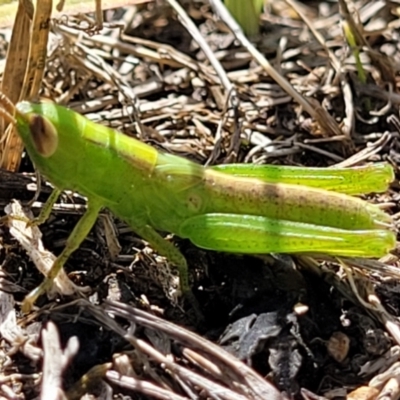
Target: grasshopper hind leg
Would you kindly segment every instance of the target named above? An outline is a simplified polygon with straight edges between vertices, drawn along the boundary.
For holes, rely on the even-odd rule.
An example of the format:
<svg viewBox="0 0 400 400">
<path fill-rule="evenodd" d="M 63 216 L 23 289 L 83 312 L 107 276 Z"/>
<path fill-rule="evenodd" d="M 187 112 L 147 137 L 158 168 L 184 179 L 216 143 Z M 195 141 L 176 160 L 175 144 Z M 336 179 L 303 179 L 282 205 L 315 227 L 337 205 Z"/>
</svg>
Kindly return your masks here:
<svg viewBox="0 0 400 400">
<path fill-rule="evenodd" d="M 337 256 L 376 258 L 382 257 L 395 247 L 395 236 L 393 232 L 381 229 L 361 230 L 347 230 L 291 221 L 272 219 L 260 216 L 231 214 L 220 214 L 216 213 L 196 216 L 188 219 L 180 226 L 179 236 L 190 239 L 193 243 L 199 247 L 211 250 L 247 254 L 286 253 L 316 253 Z"/>
<path fill-rule="evenodd" d="M 242 164 L 226 164 L 209 167 L 210 169 L 241 177 L 254 178 L 273 183 L 282 183 L 300 185 L 339 192 L 344 194 L 355 195 L 386 191 L 389 185 L 394 179 L 394 171 L 390 164 L 384 163 L 376 163 L 357 167 L 347 168 L 317 168 L 301 167 L 266 165 Z"/>
</svg>

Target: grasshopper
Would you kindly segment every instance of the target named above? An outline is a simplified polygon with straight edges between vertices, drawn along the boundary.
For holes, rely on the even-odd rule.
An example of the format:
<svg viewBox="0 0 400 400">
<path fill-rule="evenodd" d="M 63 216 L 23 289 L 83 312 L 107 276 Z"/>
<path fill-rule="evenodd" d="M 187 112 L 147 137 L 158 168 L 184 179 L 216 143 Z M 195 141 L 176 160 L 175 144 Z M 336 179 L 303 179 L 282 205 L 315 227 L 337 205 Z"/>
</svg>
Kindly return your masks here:
<svg viewBox="0 0 400 400">
<path fill-rule="evenodd" d="M 26 311 L 48 289 L 72 252 L 76 250 L 91 230 L 100 211 L 105 208 L 124 221 L 140 236 L 178 268 L 182 293 L 190 293 L 186 260 L 174 244 L 165 240 L 158 232 L 169 232 L 192 241 L 197 246 L 208 250 L 247 254 L 286 253 L 306 253 L 358 257 L 381 257 L 395 246 L 396 236 L 390 229 L 391 217 L 377 206 L 349 195 L 384 191 L 393 179 L 393 171 L 390 165 L 383 163 L 347 169 L 290 167 L 236 164 L 205 167 L 181 157 L 160 152 L 148 145 L 108 127 L 90 121 L 74 111 L 49 102 L 37 103 L 24 101 L 14 105 L 3 94 L 0 98 L 1 115 L 15 126 L 34 165 L 56 188 L 39 216 L 40 223 L 48 216 L 59 194 L 66 189 L 76 191 L 87 198 L 87 209 L 70 235 L 65 247 L 42 284 L 28 295 L 24 304 Z"/>
</svg>

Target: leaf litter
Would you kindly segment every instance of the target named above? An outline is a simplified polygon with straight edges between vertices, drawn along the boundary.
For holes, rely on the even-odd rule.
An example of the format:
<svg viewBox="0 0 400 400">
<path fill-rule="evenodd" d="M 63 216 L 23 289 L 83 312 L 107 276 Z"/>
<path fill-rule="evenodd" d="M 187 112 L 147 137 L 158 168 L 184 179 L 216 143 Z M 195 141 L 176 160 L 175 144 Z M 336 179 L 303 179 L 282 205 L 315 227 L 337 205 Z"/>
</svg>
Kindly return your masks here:
<svg viewBox="0 0 400 400">
<path fill-rule="evenodd" d="M 287 399 L 400 399 L 398 374 L 400 358 L 398 259 L 397 250 L 380 260 L 339 259 L 283 256 L 245 257 L 203 251 L 180 239 L 172 238 L 188 259 L 192 283 L 206 318 L 203 326 L 194 326 L 187 306 L 177 300 L 177 277 L 165 259 L 159 256 L 123 224 L 105 212 L 86 241 L 68 262 L 68 280 L 78 289 L 80 299 L 63 289 L 55 299 L 42 298 L 33 314 L 22 316 L 19 307 L 24 295 L 42 280 L 31 261 L 50 259 L 62 249 L 69 233 L 86 206 L 83 198 L 69 192 L 61 198 L 48 222 L 38 230 L 14 229 L 24 221 L 5 218 L 1 231 L 1 312 L 0 321 L 2 364 L 0 394 L 5 398 L 80 398 L 89 392 L 98 398 L 122 395 L 137 399 Z M 72 108 L 89 118 L 125 132 L 163 150 L 206 164 L 237 162 L 316 166 L 352 166 L 364 162 L 389 161 L 398 174 L 399 152 L 398 87 L 399 39 L 397 4 L 379 1 L 299 3 L 292 0 L 267 3 L 261 22 L 261 34 L 249 41 L 229 18 L 224 17 L 219 1 L 168 1 L 104 11 L 103 29 L 98 32 L 92 16 L 64 17 L 52 21 L 46 62 L 40 95 Z M 14 198 L 27 201 L 39 192 L 32 209 L 37 212 L 50 190 L 43 181 L 38 189 L 29 160 L 23 157 L 19 174 L 1 171 L 0 198 L 3 208 Z M 361 58 L 368 80 L 361 84 L 352 51 L 346 43 L 341 27 L 346 23 L 359 35 Z M 397 227 L 399 190 L 397 179 L 387 193 L 367 197 L 391 212 Z M 8 47 L 9 30 L 0 30 L 0 46 Z M 90 295 L 79 293 L 87 286 L 92 288 Z M 14 153 L 11 165 L 17 165 Z"/>
</svg>

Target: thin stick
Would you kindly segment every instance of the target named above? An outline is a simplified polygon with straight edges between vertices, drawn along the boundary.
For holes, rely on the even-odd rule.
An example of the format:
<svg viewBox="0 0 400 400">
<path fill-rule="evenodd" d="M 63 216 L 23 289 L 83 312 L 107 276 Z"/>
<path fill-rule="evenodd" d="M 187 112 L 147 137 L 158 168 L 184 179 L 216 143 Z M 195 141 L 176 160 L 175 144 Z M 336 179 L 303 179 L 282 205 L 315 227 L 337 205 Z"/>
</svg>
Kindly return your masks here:
<svg viewBox="0 0 400 400">
<path fill-rule="evenodd" d="M 0 103 L 3 107 L 4 110 L 11 115 L 11 116 L 15 114 L 16 108 L 15 110 L 15 106 L 13 103 L 4 93 L 0 92 Z"/>
<path fill-rule="evenodd" d="M 14 117 L 8 112 L 4 109 L 0 108 L 0 115 L 5 121 L 6 122 L 13 125 L 16 125 L 16 121 Z"/>
</svg>

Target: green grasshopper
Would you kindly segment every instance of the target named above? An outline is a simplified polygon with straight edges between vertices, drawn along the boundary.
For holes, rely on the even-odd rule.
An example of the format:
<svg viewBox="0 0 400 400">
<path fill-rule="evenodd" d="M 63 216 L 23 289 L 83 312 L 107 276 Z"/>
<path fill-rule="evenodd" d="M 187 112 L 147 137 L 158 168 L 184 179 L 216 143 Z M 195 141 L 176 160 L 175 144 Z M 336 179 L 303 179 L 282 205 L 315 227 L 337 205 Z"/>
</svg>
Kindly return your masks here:
<svg viewBox="0 0 400 400">
<path fill-rule="evenodd" d="M 170 232 L 182 238 L 188 238 L 199 247 L 211 250 L 247 254 L 284 253 L 308 253 L 357 257 L 381 257 L 395 246 L 395 235 L 390 229 L 391 217 L 379 208 L 349 194 L 384 191 L 393 179 L 393 169 L 384 163 L 349 169 L 325 169 L 251 165 L 227 165 L 204 167 L 181 157 L 162 153 L 150 146 L 110 128 L 95 123 L 68 109 L 49 102 L 35 103 L 23 101 L 14 106 L 3 94 L 0 98 L 1 115 L 15 126 L 35 167 L 56 187 L 38 219 L 41 223 L 50 214 L 52 207 L 62 190 L 70 189 L 88 197 L 87 209 L 68 238 L 66 246 L 56 261 L 44 282 L 27 296 L 23 307 L 28 310 L 40 295 L 48 289 L 72 252 L 78 248 L 93 226 L 101 209 L 107 208 L 131 227 L 133 231 L 144 239 L 161 255 L 178 267 L 182 293 L 190 293 L 186 260 L 174 244 L 165 240 L 158 232 Z"/>
</svg>

